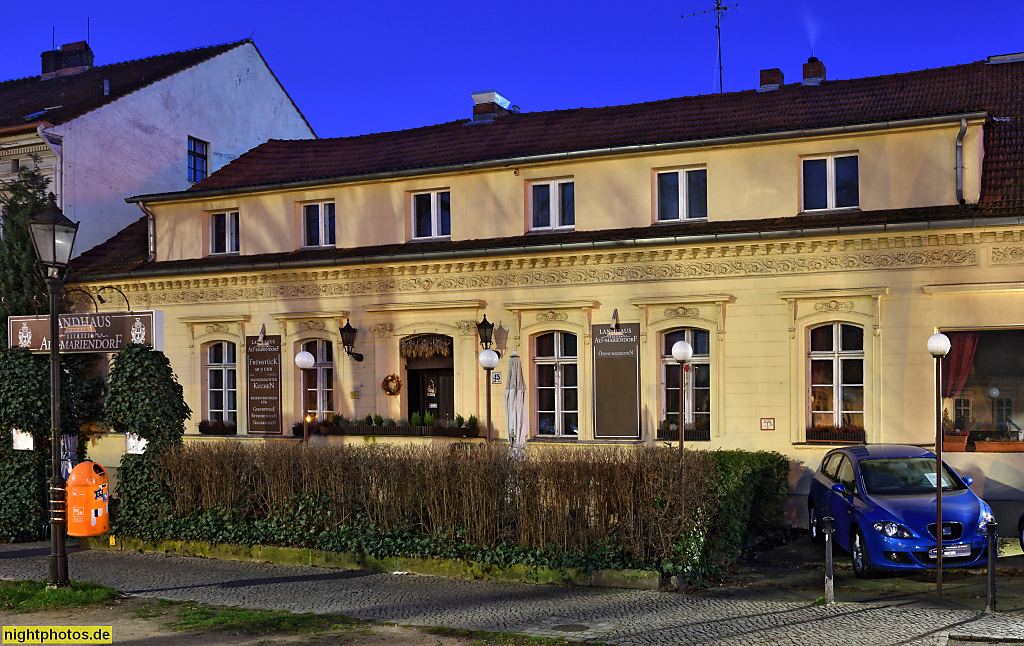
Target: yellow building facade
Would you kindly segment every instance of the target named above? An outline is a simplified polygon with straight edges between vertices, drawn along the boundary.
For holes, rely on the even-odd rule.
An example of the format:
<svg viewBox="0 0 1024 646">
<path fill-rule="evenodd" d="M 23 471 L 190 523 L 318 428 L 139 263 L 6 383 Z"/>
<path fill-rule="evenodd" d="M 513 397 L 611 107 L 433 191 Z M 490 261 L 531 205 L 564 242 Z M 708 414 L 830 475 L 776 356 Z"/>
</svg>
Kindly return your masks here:
<svg viewBox="0 0 1024 646">
<path fill-rule="evenodd" d="M 990 155 L 1006 152 L 1006 115 L 990 106 L 895 110 L 875 105 L 868 117 L 843 103 L 876 87 L 867 80 L 784 85 L 776 91 L 739 93 L 741 125 L 709 126 L 705 137 L 672 138 L 653 130 L 646 142 L 597 144 L 579 125 L 623 113 L 513 113 L 498 96 L 476 97 L 475 120 L 420 131 L 316 142 L 269 142 L 185 192 L 133 197 L 148 215 L 78 261 L 75 286 L 91 292 L 112 284 L 129 296 L 131 308 L 162 310 L 164 346 L 194 414 L 188 433 L 197 434 L 200 420 L 235 420 L 238 441 L 289 437 L 302 416 L 409 419 L 414 413 L 483 418 L 489 388 L 495 437 L 506 438 L 505 390 L 512 353 L 521 358 L 526 387 L 528 446 L 652 443 L 674 439 L 681 396 L 689 447 L 779 450 L 793 460 L 792 490 L 798 497 L 832 441 L 935 443 L 935 365 L 924 344 L 932 333 L 950 332 L 961 363 L 941 400 L 952 430 L 970 435 L 972 448 L 984 440 L 1004 439 L 1002 451 L 947 453 L 947 463 L 974 477 L 983 496 L 1009 519 L 1024 497 L 1024 456 L 1009 439 L 1024 422 L 1024 360 L 1006 353 L 1024 333 L 1024 221 L 1011 212 L 1021 176 L 1000 174 Z M 251 428 L 252 380 L 246 378 L 247 337 L 280 337 L 279 433 Z M 771 101 L 804 101 L 815 91 L 838 115 L 810 123 L 781 115 L 782 127 L 759 133 L 747 123 Z M 570 137 L 547 152 L 520 152 L 508 135 L 533 131 L 538 115 L 555 124 L 551 138 Z M 496 325 L 494 347 L 501 355 L 491 384 L 480 367 L 477 325 L 484 315 Z M 630 337 L 629 361 L 611 367 L 599 350 L 609 331 Z M 433 166 L 395 164 L 405 145 L 410 159 L 425 137 L 444 152 Z M 667 109 L 684 122 L 707 108 L 686 104 L 629 106 L 635 119 Z M 683 388 L 670 346 L 679 339 L 691 343 L 695 354 Z M 113 464 L 125 440 L 114 434 L 100 436 L 91 454 Z M 980 74 L 991 84 L 995 63 L 948 68 L 951 79 Z M 479 152 L 463 140 L 498 135 L 503 143 Z M 340 330 L 348 322 L 358 330 L 351 355 L 344 350 Z M 322 438 L 331 442 L 371 442 L 369 433 Z M 304 349 L 314 355 L 313 368 L 296 368 L 295 356 Z M 396 395 L 381 387 L 391 374 L 403 383 Z M 1013 366 L 991 369 L 993 352 Z M 393 441 L 453 441 L 412 437 Z M 905 81 L 930 83 L 912 74 Z"/>
</svg>

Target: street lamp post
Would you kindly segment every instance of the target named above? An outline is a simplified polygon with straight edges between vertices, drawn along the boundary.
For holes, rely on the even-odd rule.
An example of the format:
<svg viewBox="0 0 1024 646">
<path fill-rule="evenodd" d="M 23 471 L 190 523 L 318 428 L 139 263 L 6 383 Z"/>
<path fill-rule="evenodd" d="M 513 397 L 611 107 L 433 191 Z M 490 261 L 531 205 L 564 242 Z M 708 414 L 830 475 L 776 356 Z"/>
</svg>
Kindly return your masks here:
<svg viewBox="0 0 1024 646">
<path fill-rule="evenodd" d="M 942 505 L 942 377 L 941 360 L 949 353 L 951 346 L 950 340 L 943 333 L 937 333 L 929 337 L 927 344 L 928 352 L 935 358 L 936 404 L 935 408 L 936 430 L 935 450 L 936 458 L 936 533 L 937 595 L 942 596 L 942 563 L 943 541 Z"/>
<path fill-rule="evenodd" d="M 1000 393 L 999 389 L 993 386 L 989 388 L 986 392 L 991 401 L 992 436 L 994 440 L 998 429 L 996 417 L 996 410 L 997 398 L 999 397 Z"/>
<path fill-rule="evenodd" d="M 689 371 L 689 362 L 693 355 L 692 346 L 684 340 L 676 342 L 672 347 L 672 353 L 673 357 L 679 365 L 680 373 L 679 421 L 678 425 L 679 435 L 679 457 L 681 508 L 683 503 L 683 484 L 685 473 L 684 456 L 685 436 L 685 400 L 687 389 L 686 379 Z"/>
<path fill-rule="evenodd" d="M 302 407 L 305 408 L 305 402 L 307 394 L 305 386 L 305 371 L 311 369 L 315 364 L 315 359 L 313 355 L 307 351 L 300 351 L 295 356 L 294 360 L 295 364 L 300 370 L 300 387 L 301 391 L 300 402 Z M 308 442 L 308 430 L 309 424 L 312 420 L 308 410 L 303 410 L 303 442 Z"/>
<path fill-rule="evenodd" d="M 488 321 L 485 314 L 481 322 L 476 323 L 481 345 L 484 349 L 479 356 L 479 362 L 485 371 L 485 388 L 486 410 L 487 437 L 488 443 L 491 439 L 492 414 L 491 397 L 491 372 L 497 365 L 500 358 L 500 353 L 490 349 L 493 337 L 494 324 Z"/>
<path fill-rule="evenodd" d="M 51 409 L 51 461 L 52 475 L 49 481 L 49 501 L 51 532 L 51 553 L 49 559 L 49 579 L 51 587 L 64 587 L 68 585 L 68 565 L 65 541 L 66 523 L 66 484 L 61 472 L 60 388 L 60 364 L 59 307 L 58 298 L 71 257 L 74 241 L 79 225 L 68 219 L 57 206 L 54 194 L 50 192 L 47 205 L 28 223 L 39 264 L 43 272 L 49 294 Z"/>
</svg>

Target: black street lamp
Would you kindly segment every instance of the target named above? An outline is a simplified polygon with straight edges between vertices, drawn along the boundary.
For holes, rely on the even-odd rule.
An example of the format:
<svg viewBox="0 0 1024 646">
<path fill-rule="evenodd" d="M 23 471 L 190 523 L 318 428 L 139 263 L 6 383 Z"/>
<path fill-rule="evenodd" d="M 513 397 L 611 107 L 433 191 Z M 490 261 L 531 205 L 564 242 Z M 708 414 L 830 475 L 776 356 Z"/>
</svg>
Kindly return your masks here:
<svg viewBox="0 0 1024 646">
<path fill-rule="evenodd" d="M 79 224 L 68 219 L 57 205 L 54 194 L 50 192 L 48 204 L 28 222 L 39 265 L 43 271 L 49 294 L 51 405 L 51 447 L 52 476 L 49 480 L 49 499 L 51 534 L 51 553 L 49 559 L 50 586 L 63 587 L 68 585 L 68 566 L 65 542 L 66 522 L 66 484 L 61 472 L 60 392 L 60 364 L 59 307 L 58 298 L 71 257 L 75 238 Z"/>
<path fill-rule="evenodd" d="M 362 354 L 353 352 L 355 339 L 358 331 L 358 329 L 351 326 L 350 322 L 347 318 L 345 327 L 339 329 L 341 336 L 343 346 L 347 354 L 357 362 L 362 362 L 364 358 Z"/>
<path fill-rule="evenodd" d="M 950 352 L 951 343 L 948 337 L 941 333 L 937 333 L 930 336 L 927 343 L 927 349 L 935 360 L 936 402 L 935 414 L 936 426 L 935 452 L 936 458 L 936 557 L 937 595 L 942 596 L 942 560 L 943 550 L 942 491 L 942 380 L 941 360 Z"/>
<path fill-rule="evenodd" d="M 493 338 L 494 324 L 487 321 L 485 313 L 481 322 L 476 323 L 481 345 L 483 349 L 479 356 L 478 361 L 485 371 L 485 386 L 487 437 L 488 443 L 491 439 L 492 414 L 491 395 L 491 372 L 497 365 L 501 355 L 490 348 Z"/>
</svg>

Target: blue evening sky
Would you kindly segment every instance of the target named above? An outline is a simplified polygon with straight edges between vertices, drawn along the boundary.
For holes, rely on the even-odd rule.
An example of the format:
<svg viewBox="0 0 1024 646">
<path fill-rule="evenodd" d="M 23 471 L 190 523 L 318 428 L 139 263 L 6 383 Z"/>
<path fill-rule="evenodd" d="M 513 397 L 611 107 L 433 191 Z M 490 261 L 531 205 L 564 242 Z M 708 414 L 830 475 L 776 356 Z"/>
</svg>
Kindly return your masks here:
<svg viewBox="0 0 1024 646">
<path fill-rule="evenodd" d="M 714 0 L 546 2 L 535 0 L 461 0 L 444 2 L 372 1 L 273 1 L 128 2 L 120 1 L 68 2 L 56 0 L 44 12 L 28 1 L 5 6 L 0 80 L 40 74 L 40 52 L 51 47 L 51 28 L 56 28 L 56 45 L 85 39 L 87 16 L 91 23 L 90 43 L 98 65 L 253 37 L 268 62 L 321 138 L 417 127 L 469 117 L 472 91 L 496 89 L 525 111 L 616 105 L 719 91 L 714 14 L 682 18 L 686 14 L 714 7 Z M 984 3 L 943 0 L 731 0 L 722 24 L 725 91 L 755 89 L 760 68 L 781 67 L 789 83 L 800 79 L 802 64 L 812 52 L 826 64 L 828 79 L 843 79 L 886 74 L 983 60 L 986 56 L 1024 51 L 1024 0 L 988 0 Z"/>
</svg>

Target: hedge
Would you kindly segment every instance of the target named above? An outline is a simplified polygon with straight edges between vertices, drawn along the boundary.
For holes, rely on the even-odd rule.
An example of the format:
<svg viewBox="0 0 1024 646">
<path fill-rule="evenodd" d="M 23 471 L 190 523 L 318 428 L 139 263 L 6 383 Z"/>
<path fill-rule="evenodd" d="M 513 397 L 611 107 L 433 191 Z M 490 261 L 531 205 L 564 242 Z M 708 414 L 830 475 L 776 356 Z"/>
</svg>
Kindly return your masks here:
<svg viewBox="0 0 1024 646">
<path fill-rule="evenodd" d="M 389 556 L 464 559 L 505 566 L 514 564 L 591 568 L 637 568 L 682 575 L 694 584 L 722 574 L 749 538 L 780 526 L 790 465 L 778 452 L 687 451 L 683 491 L 680 495 L 678 451 L 651 447 L 590 447 L 565 450 L 511 451 L 504 444 L 482 445 L 464 444 L 424 447 L 385 445 L 342 447 L 273 443 L 250 445 L 228 441 L 172 446 L 152 456 L 127 456 L 118 477 L 119 506 L 112 532 L 145 540 L 172 539 L 251 545 L 275 545 Z"/>
</svg>

